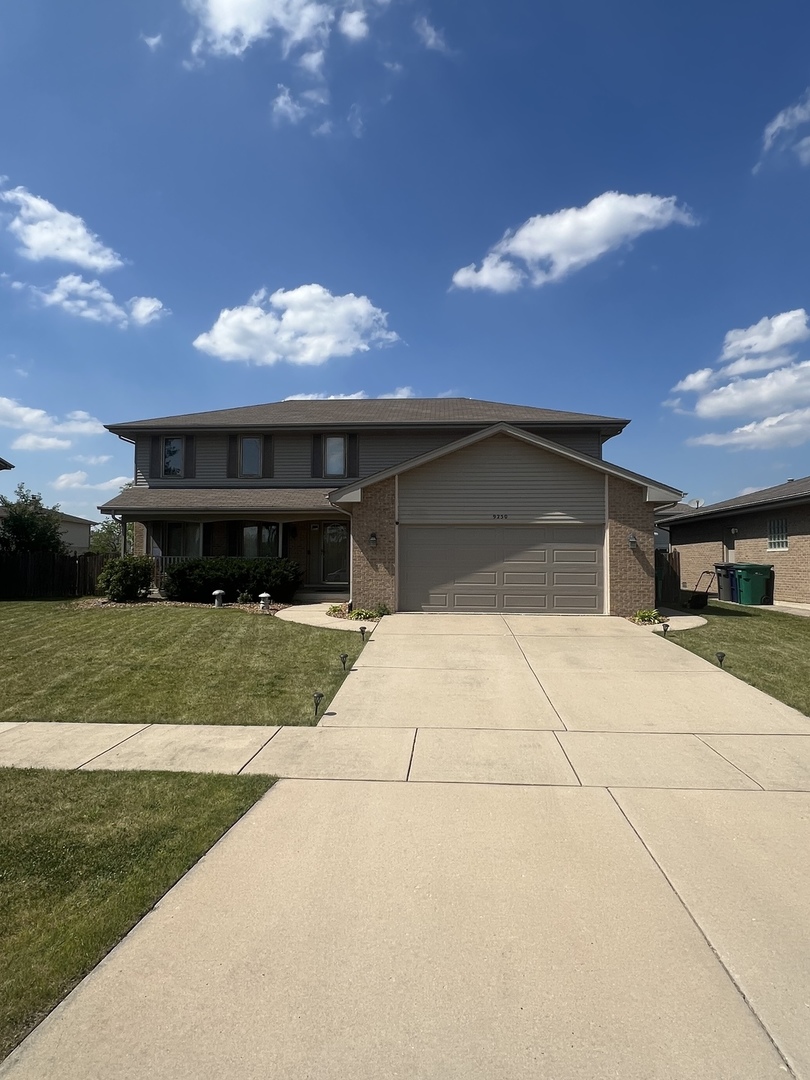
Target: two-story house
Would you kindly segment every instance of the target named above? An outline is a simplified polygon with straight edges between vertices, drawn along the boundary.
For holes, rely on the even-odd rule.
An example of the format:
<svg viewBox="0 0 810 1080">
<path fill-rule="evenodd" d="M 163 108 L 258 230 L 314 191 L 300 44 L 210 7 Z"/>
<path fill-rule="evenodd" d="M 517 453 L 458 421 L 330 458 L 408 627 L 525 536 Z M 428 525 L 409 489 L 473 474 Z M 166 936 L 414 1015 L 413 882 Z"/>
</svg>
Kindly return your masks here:
<svg viewBox="0 0 810 1080">
<path fill-rule="evenodd" d="M 654 508 L 680 499 L 682 492 L 602 460 L 602 445 L 626 427 L 623 419 L 468 399 L 448 398 L 290 401 L 107 425 L 109 430 L 135 446 L 134 485 L 99 508 L 136 525 L 136 549 L 159 558 L 216 555 L 284 555 L 300 562 L 306 587 L 342 589 L 357 607 L 385 604 L 393 611 L 489 611 L 628 614 L 654 606 Z"/>
</svg>

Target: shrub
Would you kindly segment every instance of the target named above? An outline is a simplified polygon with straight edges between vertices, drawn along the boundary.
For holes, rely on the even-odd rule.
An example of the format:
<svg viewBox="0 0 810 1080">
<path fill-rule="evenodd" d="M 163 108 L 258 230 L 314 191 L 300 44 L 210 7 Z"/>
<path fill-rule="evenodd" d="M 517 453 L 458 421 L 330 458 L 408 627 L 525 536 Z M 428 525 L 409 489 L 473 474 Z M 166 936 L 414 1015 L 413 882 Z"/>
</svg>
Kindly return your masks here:
<svg viewBox="0 0 810 1080">
<path fill-rule="evenodd" d="M 258 558 L 226 557 L 210 557 L 185 560 L 168 568 L 164 576 L 163 591 L 167 599 L 186 602 L 211 603 L 214 590 L 223 588 L 226 602 L 234 602 L 241 594 L 248 593 L 253 598 L 267 591 L 276 602 L 286 603 L 290 601 L 301 580 L 301 568 L 292 560 L 274 557 Z"/>
<path fill-rule="evenodd" d="M 126 555 L 112 558 L 107 562 L 98 578 L 98 591 L 114 602 L 134 602 L 146 597 L 151 589 L 153 566 L 152 559 L 146 556 Z"/>
<path fill-rule="evenodd" d="M 368 609 L 360 608 L 354 609 L 349 613 L 348 618 L 354 620 L 378 620 L 384 616 L 390 614 L 390 609 L 384 604 L 379 604 L 374 608 Z"/>
<path fill-rule="evenodd" d="M 635 612 L 635 614 L 631 617 L 631 621 L 641 624 L 656 624 L 665 621 L 663 616 L 655 609 L 642 609 Z"/>
</svg>

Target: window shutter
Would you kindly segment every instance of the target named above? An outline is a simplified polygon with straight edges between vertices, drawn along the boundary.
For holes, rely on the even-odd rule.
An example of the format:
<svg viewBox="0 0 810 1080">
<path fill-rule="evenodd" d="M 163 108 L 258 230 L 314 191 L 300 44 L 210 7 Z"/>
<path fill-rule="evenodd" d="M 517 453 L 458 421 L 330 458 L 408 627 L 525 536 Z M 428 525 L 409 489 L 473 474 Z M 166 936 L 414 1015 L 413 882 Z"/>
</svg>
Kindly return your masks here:
<svg viewBox="0 0 810 1080">
<path fill-rule="evenodd" d="M 194 435 L 186 435 L 184 441 L 184 478 L 196 478 L 196 444 Z"/>
<path fill-rule="evenodd" d="M 273 438 L 271 434 L 265 434 L 263 437 L 262 450 L 262 463 L 261 474 L 262 478 L 272 478 L 274 473 L 273 446 Z"/>
<path fill-rule="evenodd" d="M 238 478 L 239 466 L 239 435 L 228 435 L 227 463 L 226 474 L 228 478 Z"/>
<path fill-rule="evenodd" d="M 322 437 L 319 433 L 312 436 L 312 452 L 311 475 L 314 478 L 322 478 L 324 473 L 323 464 L 323 458 Z"/>
<path fill-rule="evenodd" d="M 238 521 L 232 521 L 227 523 L 227 545 L 228 555 L 233 556 L 241 555 L 242 551 L 242 522 Z"/>
<path fill-rule="evenodd" d="M 360 473 L 359 468 L 359 453 L 358 438 L 357 434 L 352 434 L 347 437 L 347 478 L 354 478 L 359 477 Z"/>
<path fill-rule="evenodd" d="M 150 453 L 149 478 L 160 478 L 162 474 L 161 449 L 162 437 L 158 435 L 152 435 L 150 442 Z"/>
</svg>

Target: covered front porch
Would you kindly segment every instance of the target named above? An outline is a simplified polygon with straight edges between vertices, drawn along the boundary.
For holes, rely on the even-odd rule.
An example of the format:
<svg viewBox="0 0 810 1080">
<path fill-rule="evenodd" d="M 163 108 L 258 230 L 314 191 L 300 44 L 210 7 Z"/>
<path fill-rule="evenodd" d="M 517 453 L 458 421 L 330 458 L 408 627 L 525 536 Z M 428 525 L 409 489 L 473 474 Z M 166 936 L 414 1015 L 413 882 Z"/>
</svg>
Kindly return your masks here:
<svg viewBox="0 0 810 1080">
<path fill-rule="evenodd" d="M 239 518 L 164 517 L 144 520 L 124 517 L 124 522 L 133 521 L 136 526 L 135 553 L 150 555 L 155 564 L 154 583 L 159 590 L 167 568 L 190 558 L 211 557 L 239 557 L 243 558 L 282 557 L 294 560 L 302 569 L 302 590 L 323 594 L 339 594 L 348 598 L 350 581 L 350 518 L 346 516 L 287 516 L 275 515 L 273 519 Z"/>
</svg>

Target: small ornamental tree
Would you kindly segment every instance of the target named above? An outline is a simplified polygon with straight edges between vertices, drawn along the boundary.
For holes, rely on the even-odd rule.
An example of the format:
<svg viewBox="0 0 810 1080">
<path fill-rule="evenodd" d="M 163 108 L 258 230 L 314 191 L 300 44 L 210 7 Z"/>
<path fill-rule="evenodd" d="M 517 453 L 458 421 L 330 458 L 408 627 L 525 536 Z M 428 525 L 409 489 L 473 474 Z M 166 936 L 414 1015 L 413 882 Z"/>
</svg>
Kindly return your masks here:
<svg viewBox="0 0 810 1080">
<path fill-rule="evenodd" d="M 92 554 L 121 555 L 121 524 L 114 519 L 109 518 L 98 525 L 92 527 L 90 533 L 90 542 L 89 549 Z"/>
<path fill-rule="evenodd" d="M 14 500 L 0 495 L 0 506 L 6 511 L 0 518 L 0 552 L 17 554 L 42 553 L 67 554 L 68 550 L 63 539 L 63 529 L 58 506 L 46 507 L 40 494 L 32 492 L 21 483 L 16 487 Z"/>
</svg>

